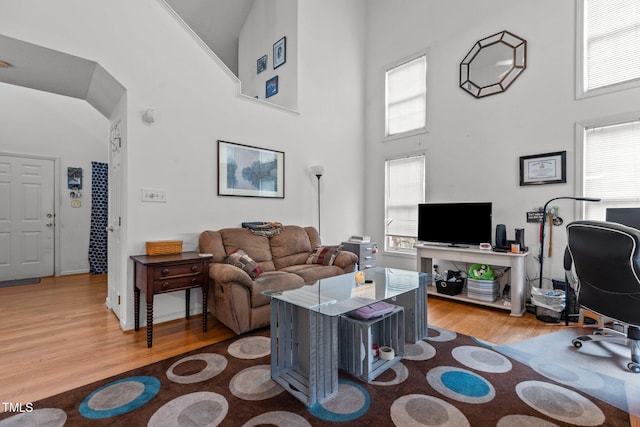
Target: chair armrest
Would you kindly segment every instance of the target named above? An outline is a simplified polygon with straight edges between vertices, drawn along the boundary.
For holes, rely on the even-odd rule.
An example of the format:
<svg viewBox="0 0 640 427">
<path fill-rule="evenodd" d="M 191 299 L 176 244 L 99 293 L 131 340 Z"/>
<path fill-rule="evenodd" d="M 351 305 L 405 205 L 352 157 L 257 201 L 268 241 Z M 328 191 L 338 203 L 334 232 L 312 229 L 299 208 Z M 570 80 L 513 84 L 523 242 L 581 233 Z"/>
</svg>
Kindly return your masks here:
<svg viewBox="0 0 640 427">
<path fill-rule="evenodd" d="M 247 273 L 238 267 L 229 264 L 221 263 L 213 263 L 210 268 L 210 275 L 213 280 L 218 282 L 227 283 L 234 282 L 243 285 L 250 289 L 253 287 L 253 281 Z"/>
</svg>

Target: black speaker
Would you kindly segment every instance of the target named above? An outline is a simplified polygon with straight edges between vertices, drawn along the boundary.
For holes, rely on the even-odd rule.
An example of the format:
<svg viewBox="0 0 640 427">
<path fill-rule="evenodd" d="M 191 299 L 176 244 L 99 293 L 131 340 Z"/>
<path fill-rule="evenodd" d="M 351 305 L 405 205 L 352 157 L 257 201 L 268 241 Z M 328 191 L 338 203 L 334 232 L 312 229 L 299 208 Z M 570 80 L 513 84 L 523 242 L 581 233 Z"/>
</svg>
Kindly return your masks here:
<svg viewBox="0 0 640 427">
<path fill-rule="evenodd" d="M 503 248 L 507 247 L 506 226 L 503 224 L 498 224 L 496 227 L 495 246 L 498 248 Z"/>
<path fill-rule="evenodd" d="M 525 234 L 524 236 L 525 229 L 521 228 L 516 228 L 515 231 L 515 242 L 520 245 L 519 246 L 521 251 L 526 251 L 527 249 L 525 245 Z"/>
</svg>

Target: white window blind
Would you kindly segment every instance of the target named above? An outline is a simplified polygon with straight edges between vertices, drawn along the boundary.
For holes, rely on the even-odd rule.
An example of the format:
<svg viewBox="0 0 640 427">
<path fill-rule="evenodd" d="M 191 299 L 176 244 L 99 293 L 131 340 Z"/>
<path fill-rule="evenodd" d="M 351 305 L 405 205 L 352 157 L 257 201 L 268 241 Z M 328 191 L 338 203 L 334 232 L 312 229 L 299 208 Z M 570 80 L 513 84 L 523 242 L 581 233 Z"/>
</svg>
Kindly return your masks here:
<svg viewBox="0 0 640 427">
<path fill-rule="evenodd" d="M 425 156 L 420 155 L 386 161 L 385 211 L 385 250 L 411 250 L 417 238 L 418 204 L 425 201 Z"/>
<path fill-rule="evenodd" d="M 640 78 L 640 0 L 584 0 L 584 56 L 585 60 L 584 91 Z"/>
<path fill-rule="evenodd" d="M 426 124 L 426 54 L 386 71 L 386 136 L 390 136 L 425 128 Z"/>
<path fill-rule="evenodd" d="M 606 208 L 634 207 L 640 206 L 640 120 L 618 124 L 585 129 L 584 150 L 584 173 L 583 180 L 584 196 L 589 197 L 602 198 L 602 203 L 584 203 L 585 219 L 600 220 L 605 220 Z"/>
</svg>

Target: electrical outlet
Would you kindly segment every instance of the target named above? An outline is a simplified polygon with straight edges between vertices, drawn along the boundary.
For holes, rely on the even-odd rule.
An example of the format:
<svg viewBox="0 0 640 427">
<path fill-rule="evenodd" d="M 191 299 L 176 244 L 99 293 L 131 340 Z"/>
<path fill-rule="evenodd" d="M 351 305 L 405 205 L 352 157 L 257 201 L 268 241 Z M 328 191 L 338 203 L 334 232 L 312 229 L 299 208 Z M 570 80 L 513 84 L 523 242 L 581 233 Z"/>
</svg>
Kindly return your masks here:
<svg viewBox="0 0 640 427">
<path fill-rule="evenodd" d="M 142 196 L 141 200 L 144 202 L 167 202 L 167 191 L 158 189 L 146 189 L 142 188 Z"/>
</svg>

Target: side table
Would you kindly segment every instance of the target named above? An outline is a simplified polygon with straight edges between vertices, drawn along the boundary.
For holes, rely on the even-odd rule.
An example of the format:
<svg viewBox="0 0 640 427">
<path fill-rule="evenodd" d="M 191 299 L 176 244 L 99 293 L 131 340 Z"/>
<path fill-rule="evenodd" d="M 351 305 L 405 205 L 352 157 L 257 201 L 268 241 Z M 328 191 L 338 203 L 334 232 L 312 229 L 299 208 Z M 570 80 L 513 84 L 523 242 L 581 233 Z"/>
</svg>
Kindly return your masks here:
<svg viewBox="0 0 640 427">
<path fill-rule="evenodd" d="M 190 289 L 199 287 L 202 289 L 203 301 L 203 319 L 202 324 L 203 332 L 207 332 L 207 312 L 208 278 L 209 265 L 212 257 L 211 255 L 201 256 L 196 252 L 184 252 L 179 254 L 150 256 L 140 255 L 130 257 L 134 262 L 134 310 L 135 332 L 140 330 L 140 292 L 144 291 L 146 296 L 147 334 L 147 347 L 152 348 L 153 330 L 153 303 L 155 294 L 165 293 L 184 290 L 186 303 L 186 319 L 190 319 Z"/>
</svg>

